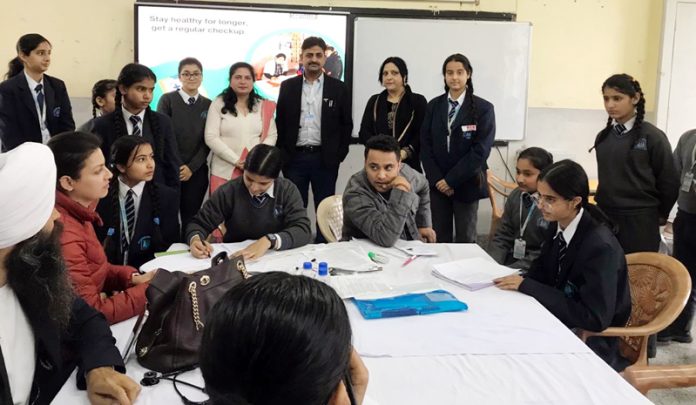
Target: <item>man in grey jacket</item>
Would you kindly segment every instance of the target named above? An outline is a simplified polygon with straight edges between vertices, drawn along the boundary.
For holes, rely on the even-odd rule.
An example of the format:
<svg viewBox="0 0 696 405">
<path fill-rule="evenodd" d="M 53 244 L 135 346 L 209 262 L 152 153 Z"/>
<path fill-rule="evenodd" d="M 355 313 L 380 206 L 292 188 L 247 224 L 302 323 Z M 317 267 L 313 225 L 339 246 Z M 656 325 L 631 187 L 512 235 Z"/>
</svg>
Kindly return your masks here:
<svg viewBox="0 0 696 405">
<path fill-rule="evenodd" d="M 432 226 L 428 183 L 425 177 L 400 161 L 400 147 L 395 138 L 387 135 L 379 135 L 369 139 L 365 146 L 365 167 L 350 178 L 343 195 L 343 240 L 348 240 L 352 237 L 367 238 L 381 246 L 389 247 L 394 245 L 398 239 L 413 240 L 421 240 L 431 243 L 436 242 L 436 236 Z"/>
</svg>

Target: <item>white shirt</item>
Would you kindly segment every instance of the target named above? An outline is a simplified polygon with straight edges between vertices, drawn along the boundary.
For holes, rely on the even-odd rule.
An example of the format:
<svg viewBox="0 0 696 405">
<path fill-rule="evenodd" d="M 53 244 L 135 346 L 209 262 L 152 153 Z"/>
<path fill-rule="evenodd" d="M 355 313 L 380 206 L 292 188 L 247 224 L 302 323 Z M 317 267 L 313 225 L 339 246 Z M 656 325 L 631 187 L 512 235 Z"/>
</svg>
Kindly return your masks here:
<svg viewBox="0 0 696 405">
<path fill-rule="evenodd" d="M 275 182 L 273 182 L 269 188 L 265 193 L 266 194 L 271 198 L 274 198 L 274 188 Z M 251 197 L 254 197 L 254 195 L 247 189 L 248 190 Z"/>
<path fill-rule="evenodd" d="M 449 103 L 450 99 L 452 101 L 456 101 L 459 103 L 455 109 L 455 113 L 452 119 L 452 121 L 455 119 L 462 105 L 465 98 L 466 92 L 465 90 L 459 97 L 455 100 L 451 97 L 451 93 L 448 94 L 448 106 L 447 113 L 449 116 L 449 112 L 451 108 L 451 104 Z"/>
<path fill-rule="evenodd" d="M 124 108 L 122 108 L 123 117 L 126 123 L 127 129 L 128 134 L 132 135 L 134 126 L 130 120 L 130 116 L 137 115 L 131 113 Z M 144 135 L 144 124 L 145 114 L 146 110 L 144 109 L 138 114 L 137 114 L 140 118 L 140 136 Z"/>
<path fill-rule="evenodd" d="M 135 214 L 136 222 L 138 217 L 139 207 L 144 189 L 146 181 L 142 181 L 133 187 L 132 188 L 133 192 L 133 196 L 135 208 Z M 125 207 L 125 200 L 127 193 L 131 188 L 123 182 L 120 175 L 118 179 L 119 187 L 119 200 L 122 207 Z"/>
<path fill-rule="evenodd" d="M 630 131 L 633 127 L 635 123 L 636 118 L 635 114 L 633 117 L 623 124 L 624 125 L 626 129 L 621 133 L 624 134 Z M 614 119 L 612 124 L 613 126 L 618 125 L 618 122 L 615 120 Z"/>
<path fill-rule="evenodd" d="M 567 245 L 570 245 L 572 239 L 577 229 L 579 223 L 584 211 L 584 208 L 581 208 L 579 212 L 571 222 L 565 229 L 561 229 L 560 225 L 558 225 L 556 235 L 561 232 L 563 233 L 563 237 Z"/>
<path fill-rule="evenodd" d="M 182 98 L 185 104 L 189 105 L 189 98 L 193 97 L 195 99 L 194 103 L 198 100 L 199 94 L 199 93 L 194 94 L 196 95 L 190 95 L 183 90 L 183 88 L 178 90 L 178 93 Z"/>
<path fill-rule="evenodd" d="M 41 81 L 37 82 L 32 78 L 28 75 L 26 71 L 23 71 L 33 98 L 39 119 L 39 122 L 42 135 L 42 143 L 46 144 L 50 138 L 50 133 L 47 127 L 46 120 L 46 107 L 45 86 L 43 80 L 43 75 Z M 40 107 L 37 98 L 38 94 L 35 90 L 36 86 L 40 84 L 42 85 L 42 91 L 44 95 L 44 102 L 43 111 Z"/>
<path fill-rule="evenodd" d="M 22 405 L 27 404 L 32 389 L 36 361 L 35 342 L 33 332 L 24 312 L 13 290 L 6 284 L 0 288 L 0 307 L 2 311 L 0 318 L 0 345 L 4 359 L 4 365 L 7 371 L 11 394 L 14 405 Z"/>
<path fill-rule="evenodd" d="M 311 83 L 303 76 L 303 81 L 301 101 L 300 127 L 298 135 L 297 146 L 307 146 L 311 145 L 316 146 L 321 145 L 321 115 L 324 78 L 323 72 L 315 81 Z"/>
</svg>

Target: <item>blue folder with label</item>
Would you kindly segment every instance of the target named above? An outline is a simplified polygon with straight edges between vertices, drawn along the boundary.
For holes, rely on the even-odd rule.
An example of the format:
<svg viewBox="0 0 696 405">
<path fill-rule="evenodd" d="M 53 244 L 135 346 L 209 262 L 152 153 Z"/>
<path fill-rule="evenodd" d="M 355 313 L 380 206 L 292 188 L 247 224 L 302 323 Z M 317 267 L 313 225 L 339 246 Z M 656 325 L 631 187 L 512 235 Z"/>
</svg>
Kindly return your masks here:
<svg viewBox="0 0 696 405">
<path fill-rule="evenodd" d="M 458 300 L 450 292 L 443 290 L 436 290 L 430 292 L 409 294 L 392 297 L 369 300 L 353 299 L 360 312 L 365 319 L 375 319 L 406 316 L 430 314 L 444 312 L 466 311 L 468 307 L 465 303 Z"/>
</svg>

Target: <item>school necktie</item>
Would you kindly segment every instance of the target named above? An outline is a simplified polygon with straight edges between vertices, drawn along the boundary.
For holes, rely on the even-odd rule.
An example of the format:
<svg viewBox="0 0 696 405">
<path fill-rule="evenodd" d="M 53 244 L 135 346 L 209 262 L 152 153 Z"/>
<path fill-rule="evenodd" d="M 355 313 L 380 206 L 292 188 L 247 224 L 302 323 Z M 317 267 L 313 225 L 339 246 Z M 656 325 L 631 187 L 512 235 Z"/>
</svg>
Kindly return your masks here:
<svg viewBox="0 0 696 405">
<path fill-rule="evenodd" d="M 43 91 L 43 85 L 41 84 L 36 84 L 38 85 L 34 89 L 37 95 L 37 102 L 39 106 L 40 112 L 40 114 L 43 114 L 44 108 L 45 97 Z"/>
<path fill-rule="evenodd" d="M 448 122 L 452 122 L 453 119 L 456 113 L 456 109 L 459 104 L 457 100 L 454 100 L 448 99 L 450 106 L 450 108 L 448 114 Z"/>
<path fill-rule="evenodd" d="M 558 232 L 555 238 L 558 248 L 558 273 L 560 274 L 561 269 L 561 265 L 563 261 L 566 254 L 567 248 L 567 244 L 563 236 L 563 232 Z"/>
<path fill-rule="evenodd" d="M 188 100 L 188 104 L 191 105 L 195 104 L 196 100 L 196 98 L 194 97 L 189 97 Z"/>
<path fill-rule="evenodd" d="M 252 199 L 252 205 L 257 208 L 261 207 L 265 202 L 267 198 L 268 197 L 269 197 L 267 193 L 263 193 L 263 194 L 257 196 L 253 196 Z"/>
<path fill-rule="evenodd" d="M 622 135 L 626 129 L 625 125 L 621 124 L 616 124 L 613 128 L 617 136 L 618 135 Z"/>
<path fill-rule="evenodd" d="M 128 250 L 129 244 L 128 240 L 133 236 L 134 227 L 135 223 L 135 213 L 134 192 L 130 188 L 126 194 L 124 205 L 127 223 L 125 227 L 125 232 L 123 232 L 121 236 L 121 240 L 124 252 Z M 128 238 L 125 236 L 127 231 Z"/>
<path fill-rule="evenodd" d="M 133 125 L 133 130 L 132 135 L 136 136 L 140 136 L 142 135 L 141 126 L 140 128 L 141 119 L 139 116 L 135 115 L 131 115 L 129 119 Z"/>
<path fill-rule="evenodd" d="M 525 208 L 526 208 L 530 207 L 533 203 L 533 200 L 530 194 L 526 192 L 523 192 L 522 195 L 523 204 Z"/>
</svg>

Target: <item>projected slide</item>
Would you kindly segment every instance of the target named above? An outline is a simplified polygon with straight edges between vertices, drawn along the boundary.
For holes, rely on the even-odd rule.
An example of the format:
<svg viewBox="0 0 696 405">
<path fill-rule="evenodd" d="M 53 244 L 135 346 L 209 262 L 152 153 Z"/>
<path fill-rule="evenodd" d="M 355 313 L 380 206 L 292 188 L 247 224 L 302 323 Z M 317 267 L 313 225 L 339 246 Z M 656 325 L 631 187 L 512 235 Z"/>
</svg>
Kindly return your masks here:
<svg viewBox="0 0 696 405">
<path fill-rule="evenodd" d="M 234 63 L 242 61 L 250 63 L 254 68 L 256 91 L 265 98 L 276 100 L 281 82 L 301 73 L 300 53 L 302 41 L 309 36 L 321 36 L 330 48 L 327 53 L 326 73 L 343 80 L 346 40 L 347 17 L 343 15 L 294 13 L 282 11 L 254 11 L 230 9 L 148 6 L 137 6 L 137 60 L 150 67 L 158 77 L 152 107 L 156 107 L 159 97 L 164 93 L 180 88 L 177 69 L 179 60 L 188 57 L 195 57 L 203 63 L 204 73 L 200 93 L 214 100 L 228 84 L 229 67 Z"/>
</svg>

